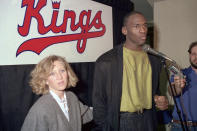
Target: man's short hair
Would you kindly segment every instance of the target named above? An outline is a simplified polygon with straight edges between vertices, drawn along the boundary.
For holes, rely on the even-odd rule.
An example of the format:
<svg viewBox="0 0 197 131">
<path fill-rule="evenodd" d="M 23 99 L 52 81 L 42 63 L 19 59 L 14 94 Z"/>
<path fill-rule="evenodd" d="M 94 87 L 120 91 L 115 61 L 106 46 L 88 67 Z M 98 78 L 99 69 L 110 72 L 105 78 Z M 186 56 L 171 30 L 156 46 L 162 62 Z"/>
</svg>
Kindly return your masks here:
<svg viewBox="0 0 197 131">
<path fill-rule="evenodd" d="M 136 11 L 132 11 L 128 13 L 124 16 L 123 21 L 123 26 L 125 26 L 127 22 L 129 17 L 133 15 L 138 14 L 144 16 L 141 12 Z"/>
<path fill-rule="evenodd" d="M 191 43 L 189 47 L 188 51 L 191 55 L 191 51 L 193 47 L 197 46 L 197 41 L 196 41 L 192 43 Z"/>
</svg>

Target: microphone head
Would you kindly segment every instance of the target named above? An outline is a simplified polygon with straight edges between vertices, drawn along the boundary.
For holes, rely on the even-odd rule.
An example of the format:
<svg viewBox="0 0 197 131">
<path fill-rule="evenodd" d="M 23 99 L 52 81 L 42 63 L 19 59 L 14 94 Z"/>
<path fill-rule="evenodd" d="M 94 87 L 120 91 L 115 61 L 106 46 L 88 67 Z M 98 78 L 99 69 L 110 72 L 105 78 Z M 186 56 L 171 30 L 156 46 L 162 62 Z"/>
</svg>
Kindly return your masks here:
<svg viewBox="0 0 197 131">
<path fill-rule="evenodd" d="M 150 50 L 150 46 L 146 44 L 144 44 L 142 48 L 145 52 L 148 52 Z"/>
</svg>

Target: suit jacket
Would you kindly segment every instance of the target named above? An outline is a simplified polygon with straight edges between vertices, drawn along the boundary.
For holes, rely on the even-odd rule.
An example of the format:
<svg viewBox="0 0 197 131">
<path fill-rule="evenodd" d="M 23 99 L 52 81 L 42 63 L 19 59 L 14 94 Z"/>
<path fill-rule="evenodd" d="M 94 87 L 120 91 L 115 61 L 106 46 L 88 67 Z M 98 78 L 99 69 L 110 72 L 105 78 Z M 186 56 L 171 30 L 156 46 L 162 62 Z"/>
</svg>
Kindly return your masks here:
<svg viewBox="0 0 197 131">
<path fill-rule="evenodd" d="M 21 131 L 81 131 L 81 127 L 82 123 L 85 123 L 92 120 L 92 110 L 86 106 L 82 104 L 72 92 L 66 92 L 67 100 L 68 101 L 69 115 L 70 121 L 68 121 L 58 104 L 51 94 L 49 93 L 40 97 L 34 105 L 33 105 L 25 119 Z"/>
<path fill-rule="evenodd" d="M 98 59 L 96 62 L 94 76 L 93 100 L 93 113 L 94 119 L 96 126 L 95 130 L 102 131 L 118 131 L 119 129 L 119 118 L 120 106 L 122 91 L 123 66 L 123 45 L 119 45 L 119 46 L 107 52 L 100 57 Z M 155 56 L 148 54 L 152 69 L 152 93 L 154 97 L 155 94 L 159 94 L 159 89 L 158 91 L 159 83 L 159 79 L 161 67 L 161 64 L 158 58 Z M 153 106 L 152 110 L 155 112 L 155 106 L 156 105 L 152 104 Z M 153 117 L 156 121 L 156 115 L 154 112 Z M 152 96 L 152 102 L 154 102 L 153 98 Z"/>
</svg>

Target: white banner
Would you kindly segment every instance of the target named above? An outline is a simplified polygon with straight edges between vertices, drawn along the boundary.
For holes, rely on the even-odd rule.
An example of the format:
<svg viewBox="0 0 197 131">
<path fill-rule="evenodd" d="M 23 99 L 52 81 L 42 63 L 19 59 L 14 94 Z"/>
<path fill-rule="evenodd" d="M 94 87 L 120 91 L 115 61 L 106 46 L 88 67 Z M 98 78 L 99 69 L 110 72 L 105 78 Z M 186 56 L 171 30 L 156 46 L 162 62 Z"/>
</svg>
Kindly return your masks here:
<svg viewBox="0 0 197 131">
<path fill-rule="evenodd" d="M 0 46 L 1 44 L 0 53 L 0 65 L 37 64 L 41 59 L 49 55 L 54 54 L 64 56 L 68 62 L 92 62 L 96 60 L 99 56 L 113 47 L 112 12 L 112 8 L 108 6 L 92 1 L 87 0 L 1 0 L 0 9 L 1 10 L 0 17 Z"/>
</svg>

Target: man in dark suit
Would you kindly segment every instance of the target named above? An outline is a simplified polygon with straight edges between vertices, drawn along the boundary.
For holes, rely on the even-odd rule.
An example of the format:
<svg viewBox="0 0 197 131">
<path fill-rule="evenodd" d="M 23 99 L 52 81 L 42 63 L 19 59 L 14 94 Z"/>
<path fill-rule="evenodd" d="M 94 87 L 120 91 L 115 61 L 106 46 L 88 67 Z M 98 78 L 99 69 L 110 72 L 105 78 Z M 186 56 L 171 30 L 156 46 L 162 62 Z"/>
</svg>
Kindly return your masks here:
<svg viewBox="0 0 197 131">
<path fill-rule="evenodd" d="M 157 57 L 146 53 L 142 49 L 147 37 L 147 23 L 145 17 L 139 12 L 132 11 L 126 15 L 123 21 L 122 33 L 126 36 L 126 41 L 122 44 L 107 52 L 100 57 L 98 59 L 96 62 L 94 80 L 93 97 L 93 113 L 94 119 L 96 126 L 95 130 L 102 131 L 152 131 L 156 130 L 157 125 L 156 120 L 156 108 L 163 110 L 168 108 L 168 102 L 165 96 L 159 96 L 159 79 L 161 67 L 161 63 Z"/>
</svg>

